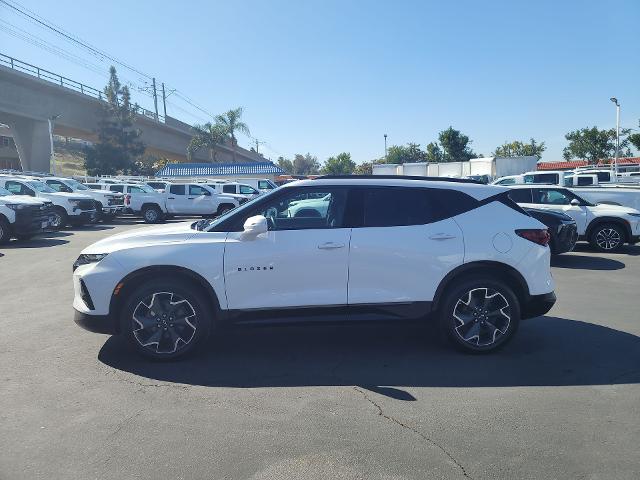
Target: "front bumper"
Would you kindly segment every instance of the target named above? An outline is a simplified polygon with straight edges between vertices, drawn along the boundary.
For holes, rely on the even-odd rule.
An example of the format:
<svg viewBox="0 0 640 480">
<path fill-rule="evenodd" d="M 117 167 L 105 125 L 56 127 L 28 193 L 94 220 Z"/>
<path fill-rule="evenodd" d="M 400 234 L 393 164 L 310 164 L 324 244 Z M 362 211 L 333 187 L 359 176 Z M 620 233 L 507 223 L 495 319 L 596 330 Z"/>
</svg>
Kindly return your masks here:
<svg viewBox="0 0 640 480">
<path fill-rule="evenodd" d="M 113 335 L 118 333 L 117 322 L 111 315 L 91 315 L 74 309 L 75 314 L 74 316 L 74 320 L 76 324 L 84 329 L 94 333 L 97 333 Z"/>
<path fill-rule="evenodd" d="M 525 303 L 521 307 L 521 318 L 524 319 L 532 318 L 544 315 L 549 312 L 556 302 L 557 298 L 554 291 L 539 295 L 530 295 Z"/>
<path fill-rule="evenodd" d="M 50 227 L 51 222 L 50 213 L 50 209 L 45 207 L 34 207 L 29 209 L 24 209 L 16 211 L 16 220 L 12 227 L 13 227 L 13 232 L 17 235 L 31 235 L 41 233 Z"/>
</svg>

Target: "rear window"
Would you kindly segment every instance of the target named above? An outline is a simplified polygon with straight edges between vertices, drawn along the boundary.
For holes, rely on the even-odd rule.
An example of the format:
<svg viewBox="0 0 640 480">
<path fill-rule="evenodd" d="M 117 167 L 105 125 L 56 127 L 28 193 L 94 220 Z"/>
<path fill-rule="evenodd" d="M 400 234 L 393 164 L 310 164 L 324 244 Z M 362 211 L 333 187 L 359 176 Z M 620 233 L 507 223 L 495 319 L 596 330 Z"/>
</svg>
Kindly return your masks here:
<svg viewBox="0 0 640 480">
<path fill-rule="evenodd" d="M 364 227 L 384 227 L 418 225 L 426 224 L 432 222 L 434 208 L 433 201 L 427 190 L 419 188 L 393 188 L 368 188 L 363 193 L 363 218 L 362 223 Z"/>
<path fill-rule="evenodd" d="M 185 185 L 171 185 L 170 188 L 170 193 L 172 194 L 181 195 L 185 195 Z"/>
<path fill-rule="evenodd" d="M 234 185 L 224 185 L 222 188 L 223 193 L 229 193 L 234 194 L 236 191 L 236 186 Z"/>
</svg>

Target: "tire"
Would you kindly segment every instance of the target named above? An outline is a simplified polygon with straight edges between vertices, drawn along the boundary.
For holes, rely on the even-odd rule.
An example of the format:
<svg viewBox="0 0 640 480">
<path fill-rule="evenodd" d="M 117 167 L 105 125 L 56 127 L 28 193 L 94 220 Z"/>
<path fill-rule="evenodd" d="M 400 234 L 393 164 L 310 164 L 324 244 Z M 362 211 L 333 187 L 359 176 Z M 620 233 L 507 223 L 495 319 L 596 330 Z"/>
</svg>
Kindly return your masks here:
<svg viewBox="0 0 640 480">
<path fill-rule="evenodd" d="M 211 329 L 213 316 L 205 296 L 193 285 L 181 278 L 173 280 L 167 278 L 152 281 L 134 291 L 127 299 L 120 316 L 120 331 L 126 336 L 129 343 L 137 352 L 147 357 L 158 360 L 173 360 L 184 357 L 192 353 L 205 343 Z"/>
<path fill-rule="evenodd" d="M 626 241 L 626 233 L 622 227 L 614 223 L 603 223 L 593 228 L 589 237 L 589 241 L 592 247 L 593 248 L 601 252 L 613 252 L 619 250 Z"/>
<path fill-rule="evenodd" d="M 53 208 L 52 214 L 53 220 L 51 223 L 51 227 L 56 230 L 64 228 L 68 223 L 68 215 L 65 209 L 61 207 L 57 206 Z"/>
<path fill-rule="evenodd" d="M 158 206 L 154 205 L 147 205 L 142 208 L 142 216 L 145 222 L 151 224 L 158 223 L 162 222 L 162 212 Z"/>
<path fill-rule="evenodd" d="M 441 328 L 449 340 L 455 347 L 464 352 L 478 354 L 491 352 L 500 349 L 512 339 L 519 326 L 521 314 L 519 300 L 510 288 L 502 281 L 481 276 L 477 276 L 458 282 L 447 291 L 438 312 Z"/>
<path fill-rule="evenodd" d="M 4 218 L 0 218 L 0 244 L 5 244 L 9 242 L 11 237 L 11 228 L 9 222 Z"/>
<path fill-rule="evenodd" d="M 223 215 L 225 214 L 234 208 L 234 207 L 227 204 L 224 204 L 219 207 L 217 213 L 216 211 L 216 216 L 218 217 Z"/>
</svg>

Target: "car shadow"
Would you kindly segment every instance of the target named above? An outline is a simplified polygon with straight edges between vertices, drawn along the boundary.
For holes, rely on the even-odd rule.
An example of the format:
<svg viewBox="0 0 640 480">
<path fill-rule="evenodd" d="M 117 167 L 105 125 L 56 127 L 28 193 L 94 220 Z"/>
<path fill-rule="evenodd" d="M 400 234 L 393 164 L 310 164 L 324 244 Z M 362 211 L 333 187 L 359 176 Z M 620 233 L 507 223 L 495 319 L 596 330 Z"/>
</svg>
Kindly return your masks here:
<svg viewBox="0 0 640 480">
<path fill-rule="evenodd" d="M 623 262 L 609 258 L 589 256 L 585 255 L 572 254 L 570 255 L 556 255 L 551 258 L 551 267 L 570 269 L 603 270 L 618 270 L 623 269 L 627 266 Z"/>
<path fill-rule="evenodd" d="M 631 256 L 640 256 L 640 244 L 634 245 L 624 244 L 618 251 L 609 253 L 609 255 L 613 255 L 617 254 Z M 572 252 L 583 252 L 593 254 L 598 254 L 602 253 L 593 248 L 587 243 L 577 243 L 574 248 Z"/>
<path fill-rule="evenodd" d="M 38 236 L 28 240 L 13 240 L 6 244 L 1 246 L 1 248 L 6 249 L 13 249 L 36 248 L 52 247 L 69 243 L 69 241 L 67 240 L 55 238 L 42 237 Z"/>
<path fill-rule="evenodd" d="M 412 401 L 413 396 L 399 387 L 450 387 L 459 388 L 484 387 L 598 385 L 625 383 L 640 383 L 640 337 L 606 327 L 580 321 L 553 317 L 542 317 L 523 322 L 516 338 L 500 352 L 487 355 L 471 355 L 458 352 L 440 340 L 434 329 L 413 325 L 376 324 L 246 328 L 228 330 L 211 343 L 203 352 L 182 361 L 170 362 L 156 362 L 143 358 L 128 348 L 122 337 L 110 337 L 99 352 L 99 360 L 108 366 L 140 376 L 166 382 L 213 387 L 359 386 L 396 399 Z"/>
</svg>

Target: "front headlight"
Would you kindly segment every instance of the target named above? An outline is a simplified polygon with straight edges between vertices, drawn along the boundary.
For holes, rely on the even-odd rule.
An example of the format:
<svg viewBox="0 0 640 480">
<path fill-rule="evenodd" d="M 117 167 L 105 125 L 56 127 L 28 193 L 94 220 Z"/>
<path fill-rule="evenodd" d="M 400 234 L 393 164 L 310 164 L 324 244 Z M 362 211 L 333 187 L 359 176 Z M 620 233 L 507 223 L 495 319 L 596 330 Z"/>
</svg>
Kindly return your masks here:
<svg viewBox="0 0 640 480">
<path fill-rule="evenodd" d="M 105 258 L 109 254 L 81 254 L 78 258 L 73 265 L 73 269 L 74 271 L 80 266 L 99 262 L 100 261 Z"/>
<path fill-rule="evenodd" d="M 6 204 L 7 207 L 15 211 L 23 209 L 28 207 L 28 205 L 24 204 Z"/>
</svg>

